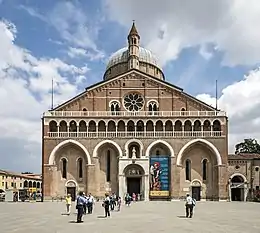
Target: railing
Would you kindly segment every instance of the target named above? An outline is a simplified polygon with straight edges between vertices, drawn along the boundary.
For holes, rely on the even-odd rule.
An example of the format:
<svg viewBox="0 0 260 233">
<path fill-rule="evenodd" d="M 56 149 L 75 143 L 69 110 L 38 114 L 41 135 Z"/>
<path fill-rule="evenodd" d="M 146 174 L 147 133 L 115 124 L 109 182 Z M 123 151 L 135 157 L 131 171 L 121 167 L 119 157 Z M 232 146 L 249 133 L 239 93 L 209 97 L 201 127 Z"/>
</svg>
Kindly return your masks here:
<svg viewBox="0 0 260 233">
<path fill-rule="evenodd" d="M 48 132 L 48 136 L 46 137 L 55 138 L 197 138 L 218 137 L 222 137 L 224 136 L 222 132 L 223 131 L 192 131 L 194 132 L 188 131 L 157 131 L 133 132 L 124 132 L 117 131 L 119 132 Z"/>
<path fill-rule="evenodd" d="M 49 111 L 44 113 L 44 117 L 186 117 L 188 116 L 193 117 L 191 116 L 198 117 L 214 117 L 219 116 L 223 117 L 227 114 L 223 111 L 162 111 L 154 112 L 146 111 L 134 112 L 120 111 L 116 112 L 106 111 Z"/>
</svg>

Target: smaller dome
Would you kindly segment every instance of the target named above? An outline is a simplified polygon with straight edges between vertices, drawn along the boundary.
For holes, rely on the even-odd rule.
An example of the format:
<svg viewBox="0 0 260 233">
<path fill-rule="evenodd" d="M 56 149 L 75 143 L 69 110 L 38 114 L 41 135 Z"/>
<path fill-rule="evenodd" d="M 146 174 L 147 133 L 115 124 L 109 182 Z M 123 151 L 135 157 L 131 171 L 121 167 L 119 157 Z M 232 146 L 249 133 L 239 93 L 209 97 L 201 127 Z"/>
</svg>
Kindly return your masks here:
<svg viewBox="0 0 260 233">
<path fill-rule="evenodd" d="M 128 47 L 124 47 L 113 53 L 109 59 L 106 69 L 108 69 L 113 66 L 120 63 L 128 62 L 128 55 L 129 57 Z M 139 47 L 139 61 L 153 65 L 161 69 L 158 64 L 157 58 L 153 55 L 151 51 L 141 47 Z"/>
</svg>

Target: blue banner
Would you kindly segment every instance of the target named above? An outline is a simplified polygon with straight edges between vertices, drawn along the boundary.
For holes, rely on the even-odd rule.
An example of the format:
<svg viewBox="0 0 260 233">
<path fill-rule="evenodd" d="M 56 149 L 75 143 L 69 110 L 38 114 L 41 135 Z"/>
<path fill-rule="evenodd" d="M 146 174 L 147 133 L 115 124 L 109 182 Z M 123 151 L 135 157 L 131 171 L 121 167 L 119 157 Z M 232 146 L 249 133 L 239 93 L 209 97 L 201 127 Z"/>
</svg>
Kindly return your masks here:
<svg viewBox="0 0 260 233">
<path fill-rule="evenodd" d="M 169 156 L 164 156 L 161 155 L 157 156 L 151 156 L 150 159 L 150 196 L 168 196 L 170 195 L 169 190 L 169 177 L 170 173 L 169 168 Z"/>
</svg>

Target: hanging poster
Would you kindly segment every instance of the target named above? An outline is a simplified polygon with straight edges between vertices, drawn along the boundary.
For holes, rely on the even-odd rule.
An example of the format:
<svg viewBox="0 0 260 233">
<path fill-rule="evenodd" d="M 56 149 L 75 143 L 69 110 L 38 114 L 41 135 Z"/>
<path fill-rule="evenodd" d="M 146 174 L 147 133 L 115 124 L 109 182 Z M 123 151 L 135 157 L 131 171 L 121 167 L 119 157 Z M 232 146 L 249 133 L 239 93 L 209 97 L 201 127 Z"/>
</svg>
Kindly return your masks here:
<svg viewBox="0 0 260 233">
<path fill-rule="evenodd" d="M 167 197 L 170 195 L 169 188 L 169 177 L 170 173 L 169 168 L 169 156 L 165 156 L 159 155 L 161 156 L 151 156 L 150 159 L 150 197 Z"/>
</svg>

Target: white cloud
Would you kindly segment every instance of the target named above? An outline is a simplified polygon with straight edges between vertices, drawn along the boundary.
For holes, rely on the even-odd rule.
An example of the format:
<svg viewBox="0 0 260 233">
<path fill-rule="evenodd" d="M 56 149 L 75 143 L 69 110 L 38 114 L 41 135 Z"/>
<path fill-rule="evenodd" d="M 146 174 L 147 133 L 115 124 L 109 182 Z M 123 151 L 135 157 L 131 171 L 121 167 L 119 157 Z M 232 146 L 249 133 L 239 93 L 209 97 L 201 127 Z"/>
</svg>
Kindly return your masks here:
<svg viewBox="0 0 260 233">
<path fill-rule="evenodd" d="M 249 1 L 245 0 L 220 0 L 216 1 L 200 0 L 195 1 L 183 0 L 166 0 L 162 1 L 136 0 L 129 1 L 125 0 L 104 0 L 105 4 L 105 8 L 109 18 L 129 28 L 132 20 L 135 19 L 141 36 L 142 42 L 149 48 L 157 54 L 162 64 L 167 62 L 176 58 L 182 49 L 193 46 L 204 46 L 210 43 L 215 45 L 217 49 L 224 53 L 223 64 L 232 66 L 239 64 L 251 65 L 259 62 L 260 58 L 260 34 L 258 28 L 258 23 L 260 20 L 260 7 L 259 0 L 253 0 Z"/>
<path fill-rule="evenodd" d="M 77 4 L 77 2 L 72 3 L 72 2 L 67 1 L 65 2 L 61 2 L 56 4 L 54 8 L 49 12 L 44 15 L 35 9 L 27 6 L 21 5 L 19 9 L 25 10 L 28 14 L 41 20 L 47 23 L 55 28 L 59 33 L 62 39 L 64 39 L 70 46 L 68 51 L 68 55 L 72 58 L 78 57 L 78 55 L 87 57 L 91 60 L 98 60 L 104 58 L 105 56 L 104 52 L 98 49 L 96 43 L 98 36 L 100 28 L 100 24 L 102 20 L 102 17 L 99 18 L 87 17 L 87 13 L 82 10 L 81 6 Z M 61 44 L 62 43 L 51 39 L 49 40 L 55 43 Z"/>
<path fill-rule="evenodd" d="M 226 111 L 228 115 L 229 119 L 229 148 L 230 152 L 234 152 L 234 147 L 237 142 L 243 141 L 243 139 L 248 137 L 252 137 L 256 138 L 260 143 L 260 69 L 252 71 L 247 75 L 240 81 L 232 84 L 228 86 L 222 90 L 222 94 L 218 100 L 218 105 L 221 109 Z M 215 106 L 216 99 L 212 97 L 207 94 L 202 94 L 197 96 L 197 98 L 211 105 Z"/>
<path fill-rule="evenodd" d="M 37 159 L 41 156 L 39 153 L 40 149 L 41 135 L 41 124 L 40 119 L 42 114 L 50 105 L 50 101 L 51 79 L 54 78 L 55 82 L 55 103 L 58 104 L 72 97 L 78 92 L 77 88 L 77 84 L 84 80 L 84 75 L 89 69 L 86 65 L 82 67 L 77 67 L 73 65 L 65 63 L 59 59 L 41 58 L 34 57 L 30 52 L 16 45 L 15 41 L 17 29 L 14 24 L 7 21 L 0 21 L 0 87 L 0 97 L 2 101 L 0 101 L 0 148 L 4 148 L 4 142 L 8 139 L 10 144 L 13 139 L 13 150 L 22 141 L 26 150 L 21 151 L 12 158 L 20 161 L 25 160 L 30 156 L 37 151 Z M 3 160 L 7 160 L 6 151 L 0 150 L 0 155 Z M 33 162 L 30 166 L 33 168 Z"/>
</svg>

